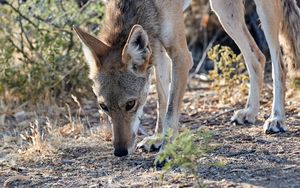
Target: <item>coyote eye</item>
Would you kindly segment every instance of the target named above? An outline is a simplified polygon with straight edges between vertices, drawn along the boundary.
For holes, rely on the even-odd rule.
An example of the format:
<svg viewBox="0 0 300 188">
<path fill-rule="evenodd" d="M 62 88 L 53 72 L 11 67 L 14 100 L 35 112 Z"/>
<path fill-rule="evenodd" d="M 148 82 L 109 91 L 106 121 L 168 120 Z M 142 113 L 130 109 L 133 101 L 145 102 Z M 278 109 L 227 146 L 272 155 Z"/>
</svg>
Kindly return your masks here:
<svg viewBox="0 0 300 188">
<path fill-rule="evenodd" d="M 108 112 L 109 111 L 107 106 L 103 103 L 100 103 L 99 105 L 102 110 L 106 112 Z"/>
<path fill-rule="evenodd" d="M 126 111 L 130 111 L 131 110 L 135 107 L 136 101 L 135 100 L 131 100 L 126 103 L 126 108 L 125 106 Z"/>
</svg>

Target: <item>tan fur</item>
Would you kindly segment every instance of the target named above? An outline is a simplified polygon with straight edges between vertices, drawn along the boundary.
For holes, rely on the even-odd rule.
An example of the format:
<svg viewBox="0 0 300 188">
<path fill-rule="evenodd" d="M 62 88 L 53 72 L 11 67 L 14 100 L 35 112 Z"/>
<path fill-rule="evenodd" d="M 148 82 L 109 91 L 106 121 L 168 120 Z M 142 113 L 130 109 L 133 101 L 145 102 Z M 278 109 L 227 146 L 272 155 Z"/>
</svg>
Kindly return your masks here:
<svg viewBox="0 0 300 188">
<path fill-rule="evenodd" d="M 136 135 L 143 109 L 148 93 L 152 67 L 156 68 L 158 98 L 158 115 L 156 133 L 165 133 L 169 127 L 177 131 L 178 118 L 180 111 L 180 107 L 187 81 L 188 73 L 192 65 L 192 59 L 187 47 L 183 17 L 183 8 L 187 6 L 188 0 L 110 0 L 107 5 L 105 20 L 98 39 L 77 28 L 75 30 L 82 42 L 84 47 L 84 53 L 90 67 L 90 77 L 94 82 L 93 90 L 97 97 L 100 106 L 110 118 L 112 123 L 114 152 L 115 156 L 123 156 L 134 151 L 136 144 Z M 172 66 L 170 66 L 170 58 L 172 62 Z"/>
<path fill-rule="evenodd" d="M 289 72 L 296 76 L 300 76 L 300 39 L 299 35 L 300 31 L 300 12 L 295 0 L 255 0 L 257 11 L 269 46 L 272 61 L 273 77 L 273 93 L 274 97 L 271 115 L 264 125 L 264 131 L 267 133 L 273 133 L 286 131 L 284 103 L 285 93 L 285 68 L 284 63 L 289 63 Z M 237 111 L 231 119 L 239 124 L 249 123 L 254 123 L 259 110 L 259 105 L 260 93 L 263 81 L 263 71 L 265 62 L 265 58 L 257 46 L 253 38 L 247 28 L 244 18 L 244 7 L 243 0 L 211 0 L 211 6 L 218 16 L 221 23 L 226 31 L 233 39 L 239 47 L 245 58 L 245 60 L 250 77 L 250 90 L 246 108 L 242 110 Z M 285 58 L 283 58 L 281 50 L 280 42 L 285 53 Z M 283 60 L 288 61 L 283 63 Z"/>
</svg>

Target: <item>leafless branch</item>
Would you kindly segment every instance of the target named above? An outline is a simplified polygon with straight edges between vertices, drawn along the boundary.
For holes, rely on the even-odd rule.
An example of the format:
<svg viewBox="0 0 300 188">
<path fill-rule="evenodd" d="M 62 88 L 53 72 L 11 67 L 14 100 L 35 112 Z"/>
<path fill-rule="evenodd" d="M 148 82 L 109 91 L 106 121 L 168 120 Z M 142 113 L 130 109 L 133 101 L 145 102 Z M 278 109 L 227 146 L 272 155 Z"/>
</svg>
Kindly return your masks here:
<svg viewBox="0 0 300 188">
<path fill-rule="evenodd" d="M 189 80 L 193 78 L 195 74 L 197 74 L 205 61 L 208 51 L 210 50 L 218 37 L 220 33 L 220 30 L 218 30 L 215 34 L 213 38 L 211 40 L 202 54 L 202 56 L 195 70 L 191 75 L 190 73 Z"/>
</svg>

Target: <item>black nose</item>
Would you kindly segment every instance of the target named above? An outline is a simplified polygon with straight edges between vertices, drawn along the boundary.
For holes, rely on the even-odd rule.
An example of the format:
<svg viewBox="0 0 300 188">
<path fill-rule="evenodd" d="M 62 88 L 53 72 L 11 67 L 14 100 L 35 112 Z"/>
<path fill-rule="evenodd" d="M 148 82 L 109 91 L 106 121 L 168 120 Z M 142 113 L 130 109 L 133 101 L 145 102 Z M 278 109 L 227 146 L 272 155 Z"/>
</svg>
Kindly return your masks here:
<svg viewBox="0 0 300 188">
<path fill-rule="evenodd" d="M 127 149 L 115 149 L 114 151 L 114 155 L 118 157 L 122 157 L 127 155 L 128 153 Z"/>
</svg>

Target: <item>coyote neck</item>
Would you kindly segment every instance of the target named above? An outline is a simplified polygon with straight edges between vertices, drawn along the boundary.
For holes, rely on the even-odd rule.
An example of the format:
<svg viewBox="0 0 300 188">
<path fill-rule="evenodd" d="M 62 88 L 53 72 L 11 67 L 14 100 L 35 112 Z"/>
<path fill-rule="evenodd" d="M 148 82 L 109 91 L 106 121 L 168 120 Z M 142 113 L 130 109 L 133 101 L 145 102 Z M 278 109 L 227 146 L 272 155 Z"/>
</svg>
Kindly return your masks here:
<svg viewBox="0 0 300 188">
<path fill-rule="evenodd" d="M 153 0 L 138 0 L 140 1 L 132 0 L 112 0 L 108 2 L 106 9 L 106 16 L 104 20 L 100 34 L 100 38 L 105 41 L 108 45 L 113 47 L 116 46 L 124 46 L 128 37 L 129 33 L 131 29 L 135 24 L 139 24 L 144 28 L 147 33 L 149 37 L 150 45 L 152 44 L 153 39 L 157 37 L 159 33 L 158 22 L 158 13 L 157 9 Z"/>
</svg>

